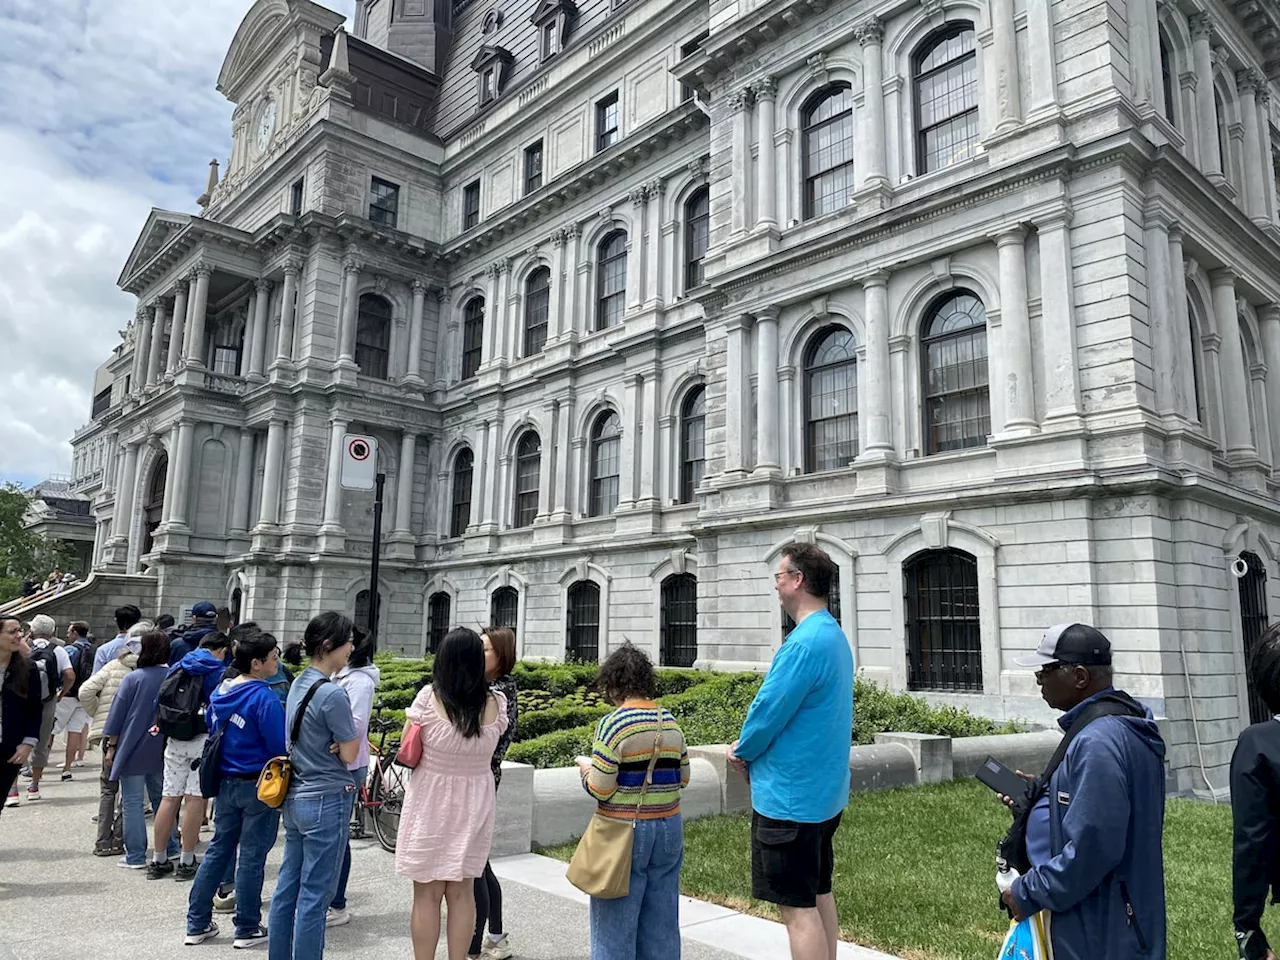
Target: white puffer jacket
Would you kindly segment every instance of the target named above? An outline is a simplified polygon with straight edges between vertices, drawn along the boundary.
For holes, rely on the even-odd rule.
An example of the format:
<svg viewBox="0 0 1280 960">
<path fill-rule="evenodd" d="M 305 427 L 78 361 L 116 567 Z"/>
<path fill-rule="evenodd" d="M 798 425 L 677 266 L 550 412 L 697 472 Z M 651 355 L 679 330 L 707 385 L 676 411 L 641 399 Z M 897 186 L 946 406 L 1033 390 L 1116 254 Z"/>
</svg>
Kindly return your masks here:
<svg viewBox="0 0 1280 960">
<path fill-rule="evenodd" d="M 90 745 L 96 745 L 104 738 L 103 732 L 113 700 L 125 676 L 137 666 L 138 654 L 126 651 L 84 682 L 79 692 L 79 699 L 82 706 L 92 719 L 89 741 Z"/>
</svg>

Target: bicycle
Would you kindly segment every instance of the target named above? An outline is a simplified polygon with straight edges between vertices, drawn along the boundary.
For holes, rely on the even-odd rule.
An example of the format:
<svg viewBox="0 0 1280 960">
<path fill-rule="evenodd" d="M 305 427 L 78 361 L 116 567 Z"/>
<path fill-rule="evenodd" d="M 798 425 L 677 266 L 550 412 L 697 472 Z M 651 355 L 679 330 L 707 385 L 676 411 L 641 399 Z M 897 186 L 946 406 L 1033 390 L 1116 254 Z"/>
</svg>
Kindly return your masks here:
<svg viewBox="0 0 1280 960">
<path fill-rule="evenodd" d="M 399 733 L 400 725 L 394 720 L 381 720 L 382 704 L 378 701 L 368 729 L 380 735 L 376 746 L 371 745 L 371 760 L 366 782 L 362 784 L 355 804 L 353 820 L 350 826 L 350 838 L 355 839 L 365 838 L 365 817 L 372 818 L 374 833 L 381 846 L 388 852 L 395 853 L 399 822 L 407 783 L 407 773 L 393 762 L 399 747 L 399 736 L 388 738 L 388 734 Z"/>
</svg>

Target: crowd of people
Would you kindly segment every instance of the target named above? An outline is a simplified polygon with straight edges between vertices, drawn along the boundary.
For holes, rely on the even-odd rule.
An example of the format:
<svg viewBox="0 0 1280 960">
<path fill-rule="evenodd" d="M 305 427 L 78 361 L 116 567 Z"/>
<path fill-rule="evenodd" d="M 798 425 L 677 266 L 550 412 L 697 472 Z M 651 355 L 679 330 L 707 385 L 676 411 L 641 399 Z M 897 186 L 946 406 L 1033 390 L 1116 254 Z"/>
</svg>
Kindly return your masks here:
<svg viewBox="0 0 1280 960">
<path fill-rule="evenodd" d="M 183 627 L 121 606 L 113 639 L 95 645 L 85 622 L 70 623 L 64 642 L 50 617 L 0 620 L 0 787 L 19 806 L 19 768 L 28 769 L 27 802 L 37 802 L 55 731 L 67 732 L 63 780 L 87 745 L 103 747 L 95 855 L 119 857 L 120 866 L 190 883 L 185 944 L 196 945 L 221 935 L 214 912 L 233 913 L 235 948 L 266 943 L 272 960 L 322 957 L 326 928 L 351 921 L 345 895 L 351 866 L 348 824 L 370 768 L 368 729 L 379 677 L 367 639 L 342 612 L 320 613 L 287 649 L 254 622 L 232 626 L 228 611 L 201 602 Z M 1052 626 L 1022 667 L 1033 669 L 1045 702 L 1061 712 L 1062 742 L 1046 769 L 1003 797 L 1015 820 L 997 851 L 999 898 L 1015 924 L 1032 917 L 1056 960 L 1113 960 L 1167 956 L 1162 842 L 1165 746 L 1149 709 L 1114 687 L 1111 642 L 1091 625 Z M 826 607 L 835 567 L 820 548 L 798 543 L 784 548 L 774 574 L 776 593 L 797 626 L 777 654 L 726 758 L 751 784 L 751 895 L 779 906 L 794 960 L 835 960 L 840 928 L 833 888 L 836 834 L 849 799 L 854 663 L 843 633 Z M 449 960 L 513 956 L 502 918 L 502 890 L 489 862 L 503 758 L 519 724 L 511 630 L 456 627 L 439 646 L 431 679 L 409 707 L 397 761 L 410 768 L 396 848 L 395 873 L 413 882 L 410 934 L 417 960 L 434 958 L 443 927 Z M 592 755 L 577 758 L 583 788 L 598 805 L 568 875 L 589 894 L 592 960 L 672 960 L 680 956 L 679 881 L 684 852 L 680 797 L 691 776 L 687 747 L 677 719 L 657 703 L 654 670 L 648 656 L 628 643 L 612 652 L 599 669 L 600 690 L 614 708 L 597 726 Z M 1280 725 L 1270 721 L 1243 731 L 1232 764 L 1235 926 L 1240 957 L 1277 960 L 1260 926 L 1268 891 L 1280 888 Z M 1251 657 L 1252 685 L 1275 713 L 1280 714 L 1280 624 L 1267 631 Z M 265 924 L 261 899 L 266 861 L 284 823 L 283 857 Z M 210 800 L 214 831 L 202 861 L 195 852 Z"/>
</svg>

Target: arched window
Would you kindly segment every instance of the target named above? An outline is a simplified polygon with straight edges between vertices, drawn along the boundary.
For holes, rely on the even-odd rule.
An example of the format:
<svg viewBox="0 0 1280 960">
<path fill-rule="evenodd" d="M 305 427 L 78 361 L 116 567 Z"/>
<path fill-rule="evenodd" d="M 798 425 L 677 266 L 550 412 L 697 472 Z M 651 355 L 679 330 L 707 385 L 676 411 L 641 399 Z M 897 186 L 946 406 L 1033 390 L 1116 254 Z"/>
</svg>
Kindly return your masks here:
<svg viewBox="0 0 1280 960">
<path fill-rule="evenodd" d="M 660 665 L 671 667 L 692 667 L 698 656 L 697 629 L 697 579 L 691 573 L 668 576 L 661 584 L 660 627 Z"/>
<path fill-rule="evenodd" d="M 567 600 L 567 618 L 566 659 L 594 663 L 599 661 L 600 590 L 598 585 L 590 581 L 578 581 L 569 588 Z"/>
<path fill-rule="evenodd" d="M 550 280 L 551 276 L 549 269 L 544 267 L 536 270 L 526 279 L 525 290 L 525 320 L 523 357 L 531 357 L 541 352 L 547 338 L 549 310 Z"/>
<path fill-rule="evenodd" d="M 519 605 L 519 595 L 516 589 L 510 586 L 505 586 L 495 590 L 491 597 L 491 603 L 490 622 L 492 626 L 508 628 L 515 632 L 517 628 Z"/>
<path fill-rule="evenodd" d="M 1245 562 L 1246 572 L 1238 581 L 1243 646 L 1244 650 L 1250 723 L 1260 723 L 1271 719 L 1272 713 L 1256 690 L 1255 681 L 1251 668 L 1254 649 L 1268 628 L 1266 569 L 1260 558 L 1256 554 L 1247 551 L 1240 554 L 1238 559 Z"/>
<path fill-rule="evenodd" d="M 450 537 L 462 537 L 470 523 L 474 457 L 471 449 L 463 449 L 457 455 L 454 462 L 452 484 Z"/>
<path fill-rule="evenodd" d="M 154 534 L 162 522 L 166 492 L 168 458 L 166 454 L 160 454 L 153 467 L 144 508 L 144 516 L 145 528 L 142 555 L 150 554 L 154 546 Z"/>
<path fill-rule="evenodd" d="M 845 467 L 858 455 L 857 375 L 855 337 L 847 328 L 833 326 L 817 331 L 805 353 L 806 472 L 817 472 Z"/>
<path fill-rule="evenodd" d="M 803 137 L 804 215 L 806 219 L 819 217 L 846 207 L 853 189 L 854 159 L 853 113 L 851 89 L 847 83 L 835 83 L 816 93 L 807 103 L 802 114 Z"/>
<path fill-rule="evenodd" d="M 451 598 L 447 593 L 438 592 L 431 595 L 428 606 L 428 653 L 435 654 L 448 632 L 451 613 Z"/>
<path fill-rule="evenodd" d="M 694 493 L 704 474 L 705 468 L 705 440 L 706 394 L 704 386 L 696 386 L 687 394 L 681 408 L 680 427 L 680 503 L 693 503 Z"/>
<path fill-rule="evenodd" d="M 367 631 L 370 627 L 371 617 L 371 604 L 372 594 L 370 590 L 365 589 L 358 592 L 355 599 L 353 618 L 356 627 L 363 631 Z M 380 620 L 381 603 L 382 602 L 380 594 L 377 601 Z"/>
<path fill-rule="evenodd" d="M 362 375 L 383 380 L 388 378 L 392 309 L 388 301 L 377 295 L 367 294 L 360 297 L 356 333 L 355 361 Z"/>
<path fill-rule="evenodd" d="M 1188 298 L 1187 303 L 1188 329 L 1186 333 L 1190 340 L 1190 349 L 1196 416 L 1207 432 L 1210 426 L 1204 401 L 1202 356 L 1197 315 L 1192 300 Z"/>
<path fill-rule="evenodd" d="M 926 40 L 913 58 L 912 80 L 917 130 L 917 170 L 921 174 L 940 169 L 971 157 L 979 141 L 978 88 L 975 30 L 970 22 L 955 22 L 944 26 Z"/>
<path fill-rule="evenodd" d="M 619 499 L 621 431 L 620 420 L 615 412 L 609 411 L 600 415 L 596 420 L 591 431 L 590 450 L 590 516 L 595 517 L 611 514 L 617 506 Z"/>
<path fill-rule="evenodd" d="M 485 302 L 482 297 L 474 297 L 466 305 L 464 309 L 461 380 L 466 380 L 474 377 L 481 363 L 482 357 L 483 333 Z"/>
<path fill-rule="evenodd" d="M 1173 57 L 1171 51 L 1172 47 L 1163 28 L 1158 31 L 1158 37 L 1162 87 L 1164 98 L 1164 113 L 1165 117 L 1171 125 L 1177 125 L 1175 103 L 1175 70 Z"/>
<path fill-rule="evenodd" d="M 827 608 L 837 623 L 842 625 L 842 616 L 840 586 L 840 569 L 838 565 L 833 564 L 833 571 L 827 599 Z M 784 609 L 782 615 L 782 637 L 784 642 L 795 628 L 797 624 Z"/>
<path fill-rule="evenodd" d="M 925 452 L 932 454 L 985 445 L 990 429 L 986 311 L 981 301 L 969 291 L 958 291 L 937 301 L 930 310 L 922 327 L 925 409 Z"/>
<path fill-rule="evenodd" d="M 1232 158 L 1230 151 L 1230 138 L 1229 134 L 1230 118 L 1225 101 L 1222 96 L 1220 91 L 1215 87 L 1214 97 L 1217 126 L 1217 136 L 1220 153 L 1222 173 L 1229 181 L 1234 182 Z"/>
<path fill-rule="evenodd" d="M 621 323 L 625 308 L 627 261 L 627 234 L 622 231 L 614 231 L 605 237 L 598 247 L 596 330 L 603 330 Z"/>
<path fill-rule="evenodd" d="M 231 594 L 229 607 L 231 615 L 232 626 L 240 623 L 243 606 L 243 592 L 240 587 L 236 587 Z"/>
<path fill-rule="evenodd" d="M 529 526 L 537 516 L 539 503 L 539 477 L 541 458 L 541 445 L 539 435 L 532 430 L 524 432 L 517 446 L 514 508 L 513 513 L 513 526 L 517 528 Z"/>
<path fill-rule="evenodd" d="M 705 281 L 703 262 L 709 246 L 709 187 L 698 188 L 685 203 L 685 290 L 692 289 L 702 285 Z"/>
<path fill-rule="evenodd" d="M 975 558 L 958 549 L 930 550 L 912 557 L 903 567 L 906 590 L 905 608 L 908 668 L 908 688 L 912 690 L 981 691 L 983 687 L 977 565 Z"/>
</svg>

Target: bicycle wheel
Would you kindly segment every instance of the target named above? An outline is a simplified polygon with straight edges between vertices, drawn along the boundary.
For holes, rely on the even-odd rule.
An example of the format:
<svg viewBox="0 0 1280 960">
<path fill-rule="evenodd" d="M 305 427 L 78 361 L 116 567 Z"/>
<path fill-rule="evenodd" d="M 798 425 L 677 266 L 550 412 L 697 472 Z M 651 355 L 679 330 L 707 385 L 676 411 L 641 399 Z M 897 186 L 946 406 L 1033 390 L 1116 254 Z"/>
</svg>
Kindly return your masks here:
<svg viewBox="0 0 1280 960">
<path fill-rule="evenodd" d="M 402 770 L 394 765 L 389 764 L 379 771 L 379 776 L 375 786 L 373 817 L 375 834 L 383 848 L 389 852 L 395 853 L 400 817 L 403 805 L 406 784 Z"/>
</svg>

